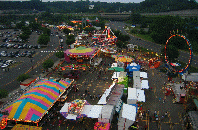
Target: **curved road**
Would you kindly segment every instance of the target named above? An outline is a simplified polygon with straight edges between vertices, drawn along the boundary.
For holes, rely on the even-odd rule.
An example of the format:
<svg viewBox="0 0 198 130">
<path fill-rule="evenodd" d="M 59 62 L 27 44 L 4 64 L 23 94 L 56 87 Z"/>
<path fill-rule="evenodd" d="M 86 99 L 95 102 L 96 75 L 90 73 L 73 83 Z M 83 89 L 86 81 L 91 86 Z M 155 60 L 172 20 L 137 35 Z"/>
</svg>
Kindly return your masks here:
<svg viewBox="0 0 198 130">
<path fill-rule="evenodd" d="M 112 22 L 110 22 L 108 26 L 109 26 L 113 29 L 116 30 L 116 29 L 121 31 L 123 34 L 131 36 L 130 37 L 130 41 L 128 41 L 132 44 L 134 44 L 153 51 L 158 53 L 159 55 L 161 50 L 163 46 L 164 45 L 155 44 L 157 43 L 150 42 L 143 40 L 137 40 L 137 38 L 133 36 L 132 35 L 127 33 L 123 27 L 125 27 L 126 23 L 114 21 Z M 178 59 L 180 61 L 184 61 L 182 62 L 188 63 L 189 59 L 189 52 L 186 52 L 180 51 L 180 55 Z M 193 55 L 192 61 L 191 64 L 193 67 L 197 67 L 198 69 L 198 57 L 197 55 Z M 126 24 L 129 25 L 130 27 L 130 24 Z"/>
</svg>

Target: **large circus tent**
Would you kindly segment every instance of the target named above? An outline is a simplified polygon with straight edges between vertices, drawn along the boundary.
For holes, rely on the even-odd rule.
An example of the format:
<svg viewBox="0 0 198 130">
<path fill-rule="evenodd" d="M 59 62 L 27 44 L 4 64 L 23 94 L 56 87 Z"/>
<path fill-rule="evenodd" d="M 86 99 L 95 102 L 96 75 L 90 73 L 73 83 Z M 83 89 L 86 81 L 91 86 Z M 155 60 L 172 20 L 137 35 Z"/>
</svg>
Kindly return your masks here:
<svg viewBox="0 0 198 130">
<path fill-rule="evenodd" d="M 73 81 L 69 81 L 61 80 L 58 82 L 54 79 L 48 79 L 50 80 L 44 79 L 40 81 L 34 86 L 34 87 L 22 95 L 12 104 L 6 108 L 5 107 L 5 111 L 7 110 L 9 114 L 7 118 L 7 120 L 22 121 L 27 122 L 38 123 L 42 118 L 49 110 L 60 97 L 65 92 L 72 82 Z"/>
</svg>

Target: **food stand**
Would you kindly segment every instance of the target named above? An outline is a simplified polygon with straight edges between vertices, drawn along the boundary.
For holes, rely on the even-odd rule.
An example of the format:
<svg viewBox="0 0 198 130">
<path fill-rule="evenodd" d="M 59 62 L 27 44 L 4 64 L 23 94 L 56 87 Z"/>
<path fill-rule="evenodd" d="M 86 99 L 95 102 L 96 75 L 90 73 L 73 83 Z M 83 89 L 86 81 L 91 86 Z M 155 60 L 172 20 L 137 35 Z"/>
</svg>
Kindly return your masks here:
<svg viewBox="0 0 198 130">
<path fill-rule="evenodd" d="M 82 117 L 85 117 L 86 115 L 81 113 L 84 109 L 85 106 L 90 105 L 86 100 L 81 100 L 77 99 L 71 102 L 63 104 L 65 105 L 61 108 L 60 112 L 66 119 L 75 120 L 76 120 Z"/>
</svg>

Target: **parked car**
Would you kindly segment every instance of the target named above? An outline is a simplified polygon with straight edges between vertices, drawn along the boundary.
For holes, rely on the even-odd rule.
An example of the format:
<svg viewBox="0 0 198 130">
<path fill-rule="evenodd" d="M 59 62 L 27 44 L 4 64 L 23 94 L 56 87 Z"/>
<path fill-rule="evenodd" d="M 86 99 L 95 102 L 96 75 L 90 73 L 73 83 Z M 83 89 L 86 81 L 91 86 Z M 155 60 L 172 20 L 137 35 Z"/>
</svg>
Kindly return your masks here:
<svg viewBox="0 0 198 130">
<path fill-rule="evenodd" d="M 40 49 L 40 45 L 35 45 L 34 48 L 36 49 Z"/>
<path fill-rule="evenodd" d="M 32 45 L 28 45 L 28 49 L 34 48 L 33 47 Z"/>
<path fill-rule="evenodd" d="M 17 61 L 12 60 L 8 60 L 7 59 L 6 64 L 12 64 L 16 62 Z"/>
<path fill-rule="evenodd" d="M 21 57 L 25 57 L 26 56 L 26 52 L 22 52 L 20 55 Z"/>
<path fill-rule="evenodd" d="M 18 49 L 24 49 L 24 48 L 21 44 L 20 46 L 19 44 Z"/>
<path fill-rule="evenodd" d="M 32 55 L 33 54 L 37 53 L 35 51 L 31 51 Z"/>
<path fill-rule="evenodd" d="M 1 56 L 6 57 L 7 56 L 7 52 L 6 51 L 2 51 L 1 54 Z"/>
<path fill-rule="evenodd" d="M 8 57 L 12 57 L 11 58 L 15 57 L 15 56 L 14 52 L 12 52 L 8 54 Z"/>
<path fill-rule="evenodd" d="M 32 58 L 32 53 L 28 53 L 27 52 L 26 57 Z"/>
<path fill-rule="evenodd" d="M 5 38 L 1 41 L 5 42 L 9 39 L 7 38 Z"/>
<path fill-rule="evenodd" d="M 29 45 L 25 44 L 24 43 L 23 48 L 27 49 L 29 47 L 27 46 Z"/>
<path fill-rule="evenodd" d="M 20 46 L 17 44 L 12 48 L 16 49 Z"/>
<path fill-rule="evenodd" d="M 8 49 L 12 47 L 12 44 L 7 44 L 6 48 Z"/>
</svg>

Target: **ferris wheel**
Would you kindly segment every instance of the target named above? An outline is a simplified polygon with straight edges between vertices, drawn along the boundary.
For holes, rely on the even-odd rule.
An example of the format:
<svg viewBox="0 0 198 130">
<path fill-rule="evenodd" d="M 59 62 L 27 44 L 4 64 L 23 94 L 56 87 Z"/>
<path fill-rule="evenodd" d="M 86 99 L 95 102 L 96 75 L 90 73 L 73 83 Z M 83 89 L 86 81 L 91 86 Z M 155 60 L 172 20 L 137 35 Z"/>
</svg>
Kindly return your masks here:
<svg viewBox="0 0 198 130">
<path fill-rule="evenodd" d="M 168 69 L 171 71 L 178 73 L 182 73 L 186 72 L 189 68 L 190 65 L 192 61 L 192 55 L 193 57 L 192 51 L 192 47 L 189 40 L 183 35 L 181 34 L 173 34 L 175 35 L 171 35 L 168 39 L 165 46 L 165 60 L 168 66 Z M 176 37 L 177 36 L 183 38 L 186 42 L 187 46 L 188 44 L 189 55 L 189 59 L 186 66 L 184 68 L 180 69 L 176 69 L 176 67 L 173 67 L 177 64 L 169 62 L 168 60 L 167 51 L 167 47 L 169 42 L 171 38 Z"/>
</svg>

